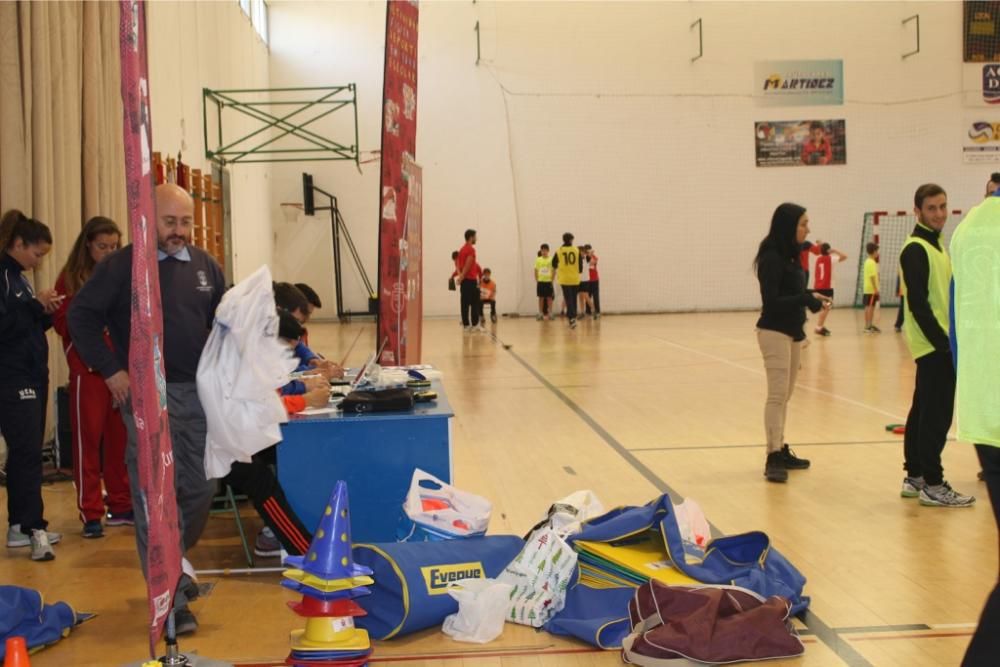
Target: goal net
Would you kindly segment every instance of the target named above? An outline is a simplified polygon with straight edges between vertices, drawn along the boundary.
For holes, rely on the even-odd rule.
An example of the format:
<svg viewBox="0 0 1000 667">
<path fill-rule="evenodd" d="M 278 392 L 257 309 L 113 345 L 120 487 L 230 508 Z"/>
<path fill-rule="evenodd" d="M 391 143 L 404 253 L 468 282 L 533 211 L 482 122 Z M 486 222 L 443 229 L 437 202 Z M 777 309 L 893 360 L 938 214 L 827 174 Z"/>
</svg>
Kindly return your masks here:
<svg viewBox="0 0 1000 667">
<path fill-rule="evenodd" d="M 902 248 L 917 222 L 917 217 L 904 211 L 893 213 L 882 211 L 865 212 L 860 246 L 854 305 L 860 307 L 863 300 L 863 264 L 867 255 L 866 248 L 868 243 L 874 241 L 879 245 L 880 258 L 879 263 L 880 296 L 882 304 L 889 306 L 899 304 L 898 288 L 899 266 L 899 256 Z M 962 214 L 958 209 L 951 213 L 942 235 L 944 247 L 948 248 L 952 234 Z"/>
</svg>

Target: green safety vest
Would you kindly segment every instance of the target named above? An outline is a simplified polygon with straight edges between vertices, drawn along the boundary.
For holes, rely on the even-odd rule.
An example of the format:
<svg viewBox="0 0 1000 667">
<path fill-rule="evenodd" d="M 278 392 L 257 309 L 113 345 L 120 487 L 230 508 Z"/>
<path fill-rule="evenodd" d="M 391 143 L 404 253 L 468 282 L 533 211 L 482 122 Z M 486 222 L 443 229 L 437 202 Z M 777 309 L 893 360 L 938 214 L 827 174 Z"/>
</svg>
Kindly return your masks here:
<svg viewBox="0 0 1000 667">
<path fill-rule="evenodd" d="M 924 248 L 929 262 L 928 296 L 931 309 L 935 318 L 947 335 L 949 329 L 949 286 L 951 278 L 951 264 L 948 256 L 943 247 L 939 250 L 926 240 L 916 236 L 910 236 L 904 245 L 901 254 L 909 245 L 918 244 Z M 905 298 L 906 315 L 903 328 L 906 340 L 912 356 L 917 359 L 933 352 L 935 348 L 928 340 L 912 315 L 910 299 Z M 906 285 L 904 271 L 900 263 L 901 293 L 906 297 Z"/>
<path fill-rule="evenodd" d="M 1000 446 L 1000 326 L 1000 197 L 990 197 L 971 210 L 956 230 L 951 241 L 955 287 L 955 333 L 958 346 L 958 381 L 957 396 L 958 438 L 963 441 Z"/>
</svg>

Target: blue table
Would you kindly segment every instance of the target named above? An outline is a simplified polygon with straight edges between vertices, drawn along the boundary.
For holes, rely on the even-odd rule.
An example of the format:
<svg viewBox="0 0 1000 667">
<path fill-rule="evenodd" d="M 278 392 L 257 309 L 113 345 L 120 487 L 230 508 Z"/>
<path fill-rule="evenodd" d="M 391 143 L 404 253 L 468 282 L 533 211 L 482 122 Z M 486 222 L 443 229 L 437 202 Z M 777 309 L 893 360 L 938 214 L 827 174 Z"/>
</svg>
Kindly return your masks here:
<svg viewBox="0 0 1000 667">
<path fill-rule="evenodd" d="M 352 513 L 352 539 L 356 542 L 393 542 L 403 502 L 409 488 L 413 470 L 418 467 L 449 483 L 452 479 L 451 446 L 451 420 L 453 414 L 440 383 L 436 381 L 431 388 L 439 394 L 435 402 L 418 404 L 411 411 L 370 414 L 344 414 L 339 411 L 331 415 L 295 416 L 282 427 L 283 441 L 277 448 L 278 478 L 290 504 L 308 529 L 314 530 L 337 479 L 347 481 Z"/>
</svg>

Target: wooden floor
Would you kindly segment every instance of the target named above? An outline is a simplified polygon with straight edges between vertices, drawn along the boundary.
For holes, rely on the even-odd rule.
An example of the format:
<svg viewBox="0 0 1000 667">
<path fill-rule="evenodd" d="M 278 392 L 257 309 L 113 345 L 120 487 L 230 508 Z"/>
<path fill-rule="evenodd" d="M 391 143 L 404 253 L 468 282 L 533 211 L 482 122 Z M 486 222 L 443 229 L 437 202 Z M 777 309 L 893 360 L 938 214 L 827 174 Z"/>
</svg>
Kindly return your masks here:
<svg viewBox="0 0 1000 667">
<path fill-rule="evenodd" d="M 698 500 L 711 520 L 724 534 L 760 528 L 807 577 L 812 613 L 802 631 L 807 650 L 799 665 L 955 665 L 960 661 L 986 595 L 997 576 L 997 537 L 984 485 L 976 481 L 977 464 L 972 446 L 954 441 L 944 450 L 946 476 L 957 489 L 980 497 L 974 509 L 926 508 L 900 497 L 902 439 L 883 430 L 887 423 L 904 421 L 912 391 L 913 366 L 900 335 L 892 332 L 887 308 L 881 336 L 861 336 L 859 311 L 836 310 L 827 322 L 834 336 L 811 340 L 790 408 L 787 437 L 799 455 L 812 459 L 812 470 L 792 473 L 788 485 L 767 484 L 762 477 L 764 376 L 750 313 L 610 316 L 569 331 L 565 323 L 504 318 L 489 334 L 463 334 L 455 321 L 424 322 L 424 360 L 443 369 L 448 397 L 454 407 L 454 468 L 458 485 L 494 501 L 491 533 L 524 533 L 555 499 L 577 489 L 593 489 L 607 506 L 645 503 L 664 489 Z M 1 580 L 41 589 L 47 597 L 99 614 L 64 641 L 32 658 L 33 666 L 119 665 L 145 656 L 145 600 L 130 529 L 110 528 L 104 540 L 80 539 L 70 483 L 46 486 L 45 497 L 52 528 L 66 533 L 53 563 L 31 564 L 24 550 L 5 550 Z M 292 596 L 277 585 L 277 575 L 202 577 L 216 588 L 194 607 L 202 626 L 181 648 L 215 658 L 265 665 L 279 664 L 286 656 L 288 632 L 300 624 L 283 602 Z M 509 624 L 500 640 L 485 646 L 456 643 L 435 630 L 377 646 L 373 664 L 523 666 L 620 664 L 619 655 Z M 190 557 L 199 569 L 240 566 L 240 552 L 231 516 L 213 517 L 205 537 Z M 333 358 L 341 356 L 363 324 L 311 326 L 312 346 Z M 358 364 L 367 353 L 360 344 L 349 361 Z"/>
</svg>

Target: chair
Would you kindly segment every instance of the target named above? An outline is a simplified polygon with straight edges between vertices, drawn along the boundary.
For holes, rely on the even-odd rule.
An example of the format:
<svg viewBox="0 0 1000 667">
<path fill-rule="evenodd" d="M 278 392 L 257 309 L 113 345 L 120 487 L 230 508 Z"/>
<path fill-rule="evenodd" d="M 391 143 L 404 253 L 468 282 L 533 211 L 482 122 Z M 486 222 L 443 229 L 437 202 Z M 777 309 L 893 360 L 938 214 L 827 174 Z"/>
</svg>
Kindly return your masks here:
<svg viewBox="0 0 1000 667">
<path fill-rule="evenodd" d="M 248 567 L 252 568 L 255 567 L 255 563 L 252 549 L 248 541 L 246 532 L 243 524 L 238 501 L 247 500 L 247 497 L 242 495 L 236 495 L 229 484 L 223 484 L 222 492 L 213 499 L 213 508 L 210 514 L 219 514 L 232 511 L 239 534 L 242 546 Z"/>
</svg>

